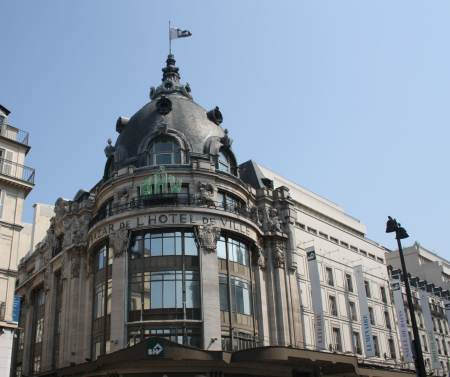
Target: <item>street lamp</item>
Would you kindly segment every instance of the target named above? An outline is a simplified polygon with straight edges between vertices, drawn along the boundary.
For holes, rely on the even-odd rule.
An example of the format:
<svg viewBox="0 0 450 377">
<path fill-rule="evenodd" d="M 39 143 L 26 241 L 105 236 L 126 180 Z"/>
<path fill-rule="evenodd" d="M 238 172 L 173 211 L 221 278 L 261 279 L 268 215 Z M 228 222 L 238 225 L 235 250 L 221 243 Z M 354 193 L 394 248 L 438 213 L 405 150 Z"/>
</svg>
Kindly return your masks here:
<svg viewBox="0 0 450 377">
<path fill-rule="evenodd" d="M 414 339 L 413 342 L 415 354 L 416 371 L 417 377 L 426 377 L 426 373 L 422 350 L 419 335 L 415 314 L 407 270 L 402 249 L 401 240 L 409 237 L 405 229 L 396 220 L 389 216 L 386 225 L 386 233 L 390 233 L 395 232 L 403 274 L 409 311 L 410 311 Z"/>
</svg>

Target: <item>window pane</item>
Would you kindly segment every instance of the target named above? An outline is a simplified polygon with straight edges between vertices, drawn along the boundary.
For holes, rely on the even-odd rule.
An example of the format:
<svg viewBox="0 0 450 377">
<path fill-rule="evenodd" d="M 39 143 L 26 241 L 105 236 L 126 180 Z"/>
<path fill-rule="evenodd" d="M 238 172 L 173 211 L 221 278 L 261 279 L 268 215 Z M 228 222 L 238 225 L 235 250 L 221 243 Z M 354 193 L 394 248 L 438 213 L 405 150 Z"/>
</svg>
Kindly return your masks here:
<svg viewBox="0 0 450 377">
<path fill-rule="evenodd" d="M 132 242 L 132 245 L 130 249 L 131 257 L 133 259 L 138 258 L 142 256 L 142 237 L 140 236 L 136 236 Z"/>
<path fill-rule="evenodd" d="M 176 250 L 175 254 L 177 255 L 181 255 L 182 253 L 182 242 L 181 233 L 179 232 L 177 232 L 175 236 L 175 246 Z"/>
<path fill-rule="evenodd" d="M 159 153 L 162 152 L 172 152 L 173 148 L 173 143 L 172 143 L 168 141 L 164 142 L 158 142 L 154 144 L 154 148 L 155 152 Z"/>
<path fill-rule="evenodd" d="M 152 235 L 151 246 L 151 256 L 161 256 L 162 254 L 162 239 L 160 234 L 156 235 Z"/>
<path fill-rule="evenodd" d="M 179 308 L 183 308 L 183 292 L 182 279 L 176 281 L 176 305 L 173 307 Z M 187 296 L 187 293 L 186 294 Z"/>
<path fill-rule="evenodd" d="M 147 234 L 145 239 L 144 240 L 144 257 L 148 257 L 150 256 L 151 244 L 150 234 Z"/>
<path fill-rule="evenodd" d="M 226 259 L 226 246 L 224 238 L 221 237 L 217 244 L 217 254 L 218 258 L 225 259 Z"/>
<path fill-rule="evenodd" d="M 175 241 L 174 234 L 172 233 L 168 233 L 170 234 L 164 235 L 163 242 L 163 255 L 175 255 Z"/>
<path fill-rule="evenodd" d="M 152 309 L 161 308 L 163 307 L 162 296 L 162 281 L 152 281 L 151 284 L 151 307 Z M 152 273 L 152 277 L 153 279 L 153 275 Z"/>
<path fill-rule="evenodd" d="M 157 165 L 164 164 L 171 164 L 172 162 L 172 155 L 170 154 L 157 154 L 156 157 L 156 161 L 155 161 Z"/>
<path fill-rule="evenodd" d="M 175 281 L 164 281 L 163 302 L 163 307 L 166 308 L 174 308 L 176 307 L 175 302 Z"/>
<path fill-rule="evenodd" d="M 188 237 L 186 234 L 184 239 L 185 243 L 185 255 L 190 255 L 194 256 L 198 255 L 198 252 L 196 243 L 194 238 L 192 237 Z"/>
<path fill-rule="evenodd" d="M 228 301 L 228 297 L 227 280 L 225 276 L 220 276 L 219 279 L 219 284 L 220 304 L 220 310 L 227 311 L 229 308 Z"/>
<path fill-rule="evenodd" d="M 199 281 L 186 281 L 186 308 L 196 308 L 200 307 L 200 296 Z"/>
</svg>

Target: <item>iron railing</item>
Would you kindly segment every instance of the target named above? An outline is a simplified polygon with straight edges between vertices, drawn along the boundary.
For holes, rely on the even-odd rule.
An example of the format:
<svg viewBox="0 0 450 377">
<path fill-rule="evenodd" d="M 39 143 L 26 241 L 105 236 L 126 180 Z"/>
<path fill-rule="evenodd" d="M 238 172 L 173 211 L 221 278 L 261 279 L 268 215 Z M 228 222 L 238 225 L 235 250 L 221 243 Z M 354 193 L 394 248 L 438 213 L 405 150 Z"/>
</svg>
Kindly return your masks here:
<svg viewBox="0 0 450 377">
<path fill-rule="evenodd" d="M 18 164 L 12 161 L 0 158 L 0 174 L 12 177 L 26 182 L 34 185 L 35 171 L 33 168 Z"/>
<path fill-rule="evenodd" d="M 153 195 L 140 196 L 124 204 L 114 204 L 107 208 L 100 209 L 90 222 L 90 227 L 93 227 L 95 224 L 104 219 L 117 214 L 129 211 L 148 208 L 161 206 L 168 207 L 186 206 L 195 207 L 200 207 L 219 210 L 236 214 L 249 219 L 253 218 L 252 214 L 253 212 L 250 207 L 243 205 L 233 205 L 199 197 L 195 195 L 190 195 L 186 193 L 166 193 Z"/>
<path fill-rule="evenodd" d="M 29 133 L 25 131 L 12 126 L 8 124 L 5 123 L 0 125 L 0 135 L 9 139 L 20 143 L 28 146 L 29 144 Z"/>
</svg>

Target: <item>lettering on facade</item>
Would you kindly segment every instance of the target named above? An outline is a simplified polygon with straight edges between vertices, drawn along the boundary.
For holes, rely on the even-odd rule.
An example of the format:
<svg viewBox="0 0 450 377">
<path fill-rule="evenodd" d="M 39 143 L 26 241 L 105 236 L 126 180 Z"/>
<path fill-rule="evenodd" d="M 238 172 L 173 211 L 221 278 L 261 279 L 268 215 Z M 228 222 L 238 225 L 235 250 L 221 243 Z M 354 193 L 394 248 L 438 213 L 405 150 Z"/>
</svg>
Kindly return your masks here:
<svg viewBox="0 0 450 377">
<path fill-rule="evenodd" d="M 174 226 L 185 225 L 209 226 L 218 227 L 238 232 L 247 236 L 254 238 L 255 236 L 249 227 L 244 223 L 236 220 L 218 216 L 211 216 L 199 214 L 175 213 L 160 213 L 156 214 L 152 214 L 139 216 L 118 222 L 109 224 L 97 230 L 90 235 L 90 245 L 97 240 L 123 229 L 131 230 L 132 229 L 139 228 L 176 225 Z"/>
<path fill-rule="evenodd" d="M 158 172 L 146 178 L 143 182 L 139 187 L 140 193 L 142 195 L 153 195 L 169 193 L 180 193 L 182 186 L 182 180 L 176 176 L 167 174 L 164 167 L 161 167 Z"/>
</svg>

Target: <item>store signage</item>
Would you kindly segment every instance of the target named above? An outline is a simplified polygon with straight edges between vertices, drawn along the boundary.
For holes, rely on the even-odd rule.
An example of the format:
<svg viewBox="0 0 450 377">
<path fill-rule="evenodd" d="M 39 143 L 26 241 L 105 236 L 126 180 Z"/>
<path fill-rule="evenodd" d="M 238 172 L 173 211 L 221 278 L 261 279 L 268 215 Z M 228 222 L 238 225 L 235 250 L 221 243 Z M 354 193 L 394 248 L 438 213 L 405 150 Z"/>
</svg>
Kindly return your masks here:
<svg viewBox="0 0 450 377">
<path fill-rule="evenodd" d="M 314 319 L 315 335 L 316 345 L 317 349 L 322 350 L 326 348 L 325 343 L 325 331 L 323 311 L 320 278 L 317 260 L 314 248 L 312 247 L 306 249 L 306 251 L 308 266 L 311 289 L 312 304 L 314 315 Z"/>
<path fill-rule="evenodd" d="M 150 356 L 163 356 L 164 354 L 164 349 L 163 345 L 160 342 L 152 340 L 148 342 L 147 355 Z"/>
<path fill-rule="evenodd" d="M 363 269 L 362 265 L 357 265 L 359 266 L 354 267 L 355 280 L 357 289 L 362 328 L 364 346 L 365 350 L 366 357 L 375 357 L 375 352 L 372 331 L 369 312 L 368 301 L 365 288 L 363 273 Z"/>
<path fill-rule="evenodd" d="M 439 356 L 436 341 L 434 335 L 433 323 L 429 303 L 429 297 L 428 293 L 424 290 L 419 289 L 419 296 L 420 306 L 422 310 L 422 314 L 424 319 L 424 323 L 431 355 L 431 363 L 432 369 L 440 369 L 441 367 L 439 360 Z"/>
<path fill-rule="evenodd" d="M 180 178 L 173 175 L 169 175 L 165 170 L 165 167 L 161 166 L 159 172 L 156 173 L 146 178 L 140 186 L 139 184 L 140 195 L 154 195 L 168 193 L 180 193 L 182 186 L 182 181 Z"/>
<path fill-rule="evenodd" d="M 414 362 L 413 356 L 411 348 L 411 341 L 409 335 L 407 322 L 406 315 L 404 307 L 403 296 L 400 281 L 399 279 L 393 279 L 390 284 L 391 289 L 393 293 L 394 304 L 398 320 L 401 347 L 403 354 L 403 358 L 405 362 L 410 363 Z"/>
<path fill-rule="evenodd" d="M 127 219 L 105 225 L 95 230 L 89 237 L 90 244 L 121 229 L 127 229 L 131 230 L 145 228 L 172 226 L 185 226 L 208 225 L 219 227 L 240 233 L 252 238 L 256 238 L 256 232 L 245 223 L 235 219 L 223 216 L 198 213 L 193 213 L 166 212 L 162 213 L 155 213 L 139 216 L 132 217 Z"/>
</svg>

